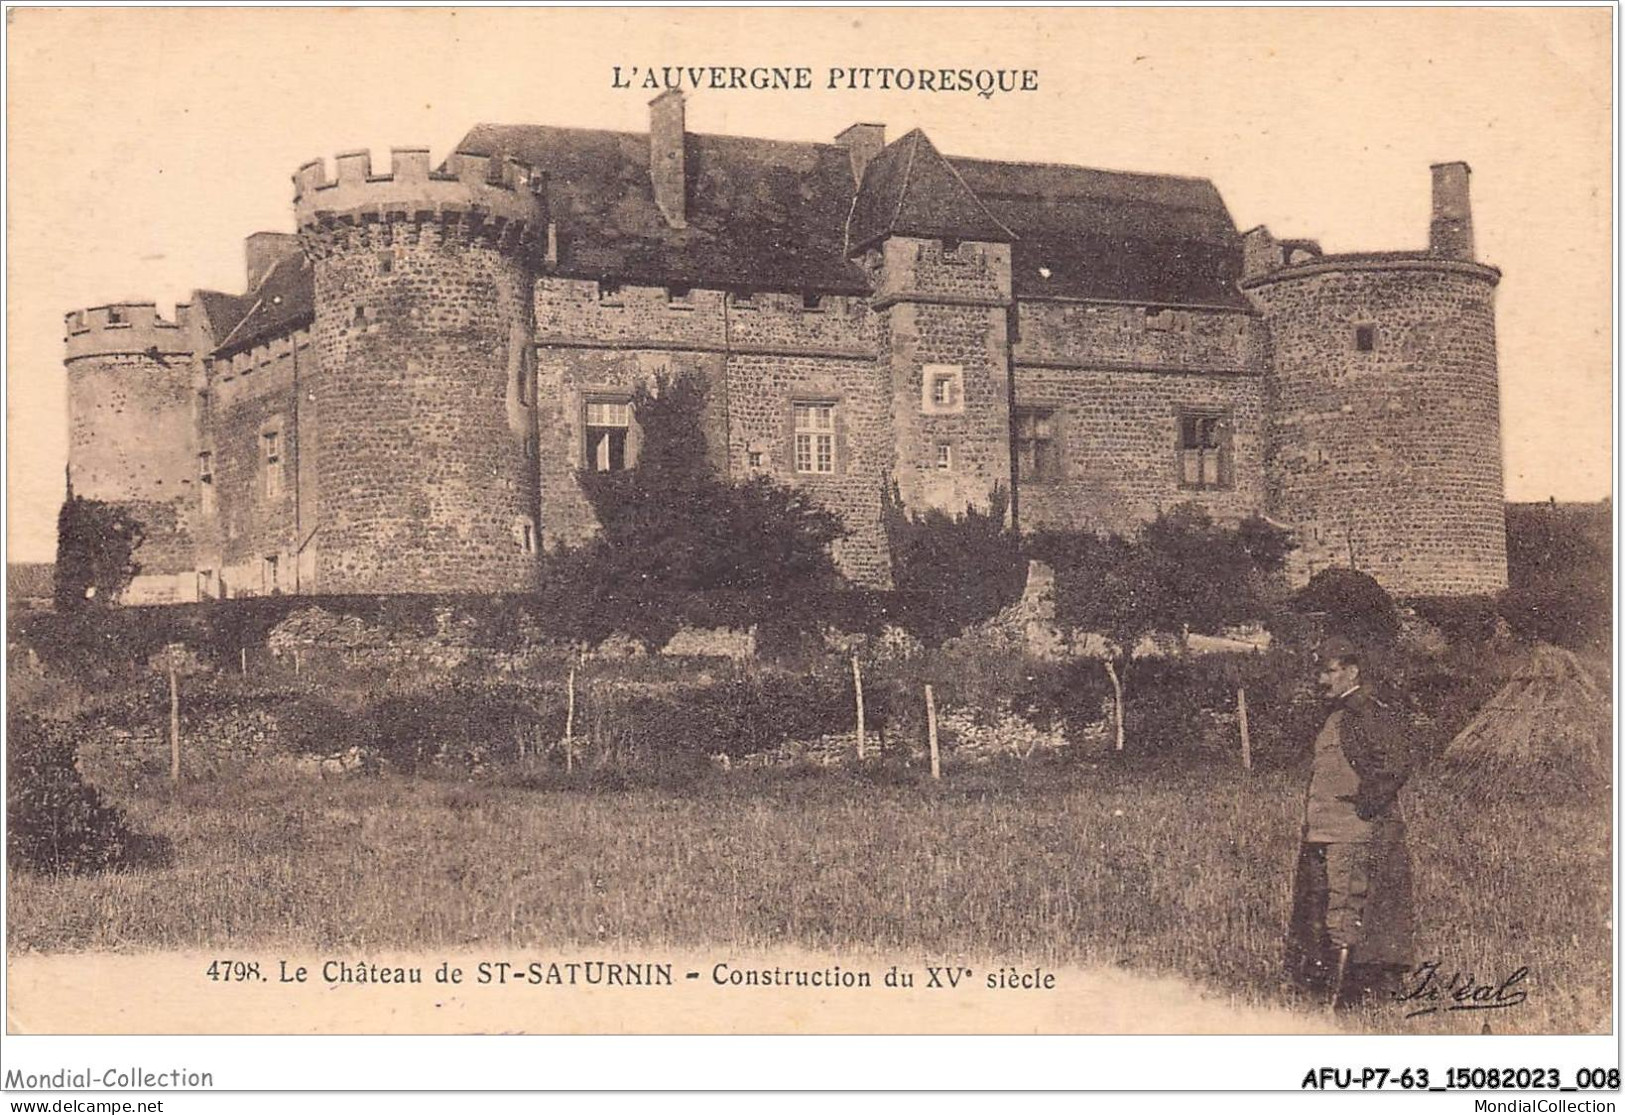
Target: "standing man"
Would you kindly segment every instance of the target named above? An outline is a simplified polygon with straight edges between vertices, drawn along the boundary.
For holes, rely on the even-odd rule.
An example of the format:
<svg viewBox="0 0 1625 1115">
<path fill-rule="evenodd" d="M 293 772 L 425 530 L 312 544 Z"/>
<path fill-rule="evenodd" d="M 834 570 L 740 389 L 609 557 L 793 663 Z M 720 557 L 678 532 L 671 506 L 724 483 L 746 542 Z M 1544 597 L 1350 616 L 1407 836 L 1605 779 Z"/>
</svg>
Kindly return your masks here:
<svg viewBox="0 0 1625 1115">
<path fill-rule="evenodd" d="M 1360 651 L 1347 637 L 1331 636 L 1318 651 L 1318 683 L 1334 706 L 1315 742 L 1286 952 L 1288 971 L 1298 984 L 1329 996 L 1334 1005 L 1349 1006 L 1368 999 L 1393 996 L 1412 961 L 1411 869 L 1398 793 L 1410 773 L 1411 762 L 1402 727 L 1395 712 L 1380 702 L 1362 677 Z"/>
</svg>

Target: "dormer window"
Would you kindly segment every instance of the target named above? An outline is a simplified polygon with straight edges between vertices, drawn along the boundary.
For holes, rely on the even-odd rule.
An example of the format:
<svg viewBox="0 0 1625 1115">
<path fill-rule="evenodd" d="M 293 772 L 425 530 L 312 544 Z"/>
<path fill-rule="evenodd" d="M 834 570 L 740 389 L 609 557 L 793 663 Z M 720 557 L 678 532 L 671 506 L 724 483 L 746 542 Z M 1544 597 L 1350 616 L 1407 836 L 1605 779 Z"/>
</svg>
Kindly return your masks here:
<svg viewBox="0 0 1625 1115">
<path fill-rule="evenodd" d="M 619 304 L 623 286 L 619 280 L 611 278 L 603 278 L 598 281 L 597 288 L 597 298 L 600 303 L 613 304 Z"/>
<path fill-rule="evenodd" d="M 692 308 L 692 288 L 685 285 L 673 285 L 667 287 L 667 304 L 675 308 Z"/>
<path fill-rule="evenodd" d="M 750 290 L 734 290 L 729 297 L 732 305 L 738 308 L 755 308 L 754 292 Z"/>
<path fill-rule="evenodd" d="M 802 300 L 802 307 L 805 312 L 821 312 L 823 307 L 823 297 L 820 293 L 803 293 Z"/>
<path fill-rule="evenodd" d="M 127 324 L 125 313 L 123 309 L 119 307 L 109 307 L 107 310 L 107 325 L 118 325 Z"/>
<path fill-rule="evenodd" d="M 942 256 L 945 262 L 959 262 L 961 243 L 959 238 L 944 237 L 941 241 Z"/>
</svg>

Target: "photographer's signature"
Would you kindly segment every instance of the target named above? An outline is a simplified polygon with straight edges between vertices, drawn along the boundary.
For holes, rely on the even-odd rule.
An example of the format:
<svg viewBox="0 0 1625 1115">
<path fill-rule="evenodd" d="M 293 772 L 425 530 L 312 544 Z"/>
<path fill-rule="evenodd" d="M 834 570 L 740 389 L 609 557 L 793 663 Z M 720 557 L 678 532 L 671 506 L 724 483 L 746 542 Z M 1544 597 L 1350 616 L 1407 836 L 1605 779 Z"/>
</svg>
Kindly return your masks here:
<svg viewBox="0 0 1625 1115">
<path fill-rule="evenodd" d="M 1445 974 L 1441 960 L 1429 960 L 1420 964 L 1406 976 L 1395 999 L 1408 1008 L 1407 1019 L 1441 1011 L 1478 1011 L 1512 1008 L 1526 1001 L 1529 992 L 1521 986 L 1530 974 L 1527 966 L 1521 966 L 1498 980 L 1479 981 L 1474 973 L 1458 970 Z"/>
</svg>

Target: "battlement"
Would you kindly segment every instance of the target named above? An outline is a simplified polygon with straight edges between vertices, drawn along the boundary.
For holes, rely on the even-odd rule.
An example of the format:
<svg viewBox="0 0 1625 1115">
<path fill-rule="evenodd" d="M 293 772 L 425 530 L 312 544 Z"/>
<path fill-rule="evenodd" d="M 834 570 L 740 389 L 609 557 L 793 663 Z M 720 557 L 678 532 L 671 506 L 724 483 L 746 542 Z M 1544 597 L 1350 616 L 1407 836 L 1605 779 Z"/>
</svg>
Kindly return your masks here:
<svg viewBox="0 0 1625 1115">
<path fill-rule="evenodd" d="M 161 357 L 190 356 L 193 350 L 188 328 L 191 308 L 188 304 L 177 304 L 173 322 L 158 315 L 155 302 L 121 302 L 72 311 L 65 315 L 64 330 L 67 362 L 88 357 L 141 354 Z"/>
<path fill-rule="evenodd" d="M 374 174 L 370 152 L 354 150 L 335 157 L 335 173 L 330 178 L 324 160 L 306 162 L 294 175 L 296 221 L 302 231 L 327 226 L 381 221 L 414 221 L 477 218 L 531 237 L 546 229 L 545 178 L 514 159 L 455 153 L 447 161 L 444 170 L 432 170 L 428 148 L 393 148 L 389 174 Z"/>
</svg>

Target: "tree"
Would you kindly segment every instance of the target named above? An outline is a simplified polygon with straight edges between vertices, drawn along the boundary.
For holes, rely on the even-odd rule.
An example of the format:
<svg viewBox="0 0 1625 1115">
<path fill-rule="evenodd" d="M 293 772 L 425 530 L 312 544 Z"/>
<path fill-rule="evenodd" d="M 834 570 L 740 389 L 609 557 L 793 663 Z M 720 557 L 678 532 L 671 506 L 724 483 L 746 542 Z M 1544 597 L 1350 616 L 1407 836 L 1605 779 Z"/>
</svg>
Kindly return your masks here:
<svg viewBox="0 0 1625 1115">
<path fill-rule="evenodd" d="M 620 472 L 582 472 L 579 479 L 600 523 L 600 534 L 584 548 L 557 559 L 583 582 L 596 603 L 630 632 L 648 634 L 675 627 L 694 594 L 729 594 L 737 605 L 725 619 L 748 622 L 752 616 L 793 610 L 807 592 L 832 586 L 838 579 L 829 546 L 847 532 L 838 515 L 817 503 L 807 492 L 758 476 L 736 482 L 720 477 L 707 452 L 705 429 L 706 386 L 698 376 L 662 377 L 635 392 L 632 405 L 643 439 L 635 466 Z"/>
<path fill-rule="evenodd" d="M 133 557 L 146 536 L 141 522 L 117 505 L 73 495 L 71 488 L 59 514 L 54 594 L 57 610 L 67 612 L 114 603 L 142 568 Z"/>
<path fill-rule="evenodd" d="M 1103 663 L 1114 690 L 1116 750 L 1124 746 L 1124 684 L 1136 647 L 1150 635 L 1193 631 L 1216 634 L 1231 625 L 1267 619 L 1274 607 L 1273 582 L 1291 548 L 1289 535 L 1256 516 L 1235 527 L 1219 526 L 1200 505 L 1184 504 L 1160 515 L 1133 537 L 1079 533 L 1053 533 L 1036 538 L 1033 549 L 1056 568 L 1056 615 L 1063 625 L 1102 636 L 1106 644 Z"/>
<path fill-rule="evenodd" d="M 993 486 L 986 511 L 967 504 L 962 515 L 935 508 L 913 513 L 903 507 L 898 487 L 894 480 L 883 493 L 882 515 L 890 553 L 894 589 L 914 606 L 917 631 L 927 643 L 938 642 L 996 614 L 1019 598 L 1025 583 L 1026 563 L 1018 533 L 1008 524 L 1009 492 L 1001 483 Z"/>
</svg>

